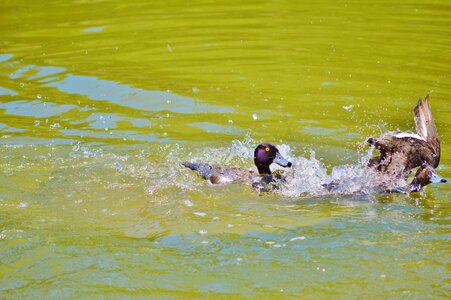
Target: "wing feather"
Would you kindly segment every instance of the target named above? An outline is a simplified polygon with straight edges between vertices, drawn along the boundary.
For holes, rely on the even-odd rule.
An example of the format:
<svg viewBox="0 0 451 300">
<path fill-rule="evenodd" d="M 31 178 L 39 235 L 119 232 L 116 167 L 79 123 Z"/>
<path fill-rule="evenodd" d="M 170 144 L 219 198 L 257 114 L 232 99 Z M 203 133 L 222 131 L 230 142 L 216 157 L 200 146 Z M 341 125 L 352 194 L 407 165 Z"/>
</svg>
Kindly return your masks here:
<svg viewBox="0 0 451 300">
<path fill-rule="evenodd" d="M 416 130 L 419 136 L 425 139 L 432 147 L 434 151 L 437 158 L 436 167 L 439 163 L 440 157 L 440 143 L 436 126 L 433 118 L 431 109 L 429 101 L 429 94 L 423 100 L 420 98 L 417 105 L 414 109 L 414 117 L 416 125 Z"/>
</svg>

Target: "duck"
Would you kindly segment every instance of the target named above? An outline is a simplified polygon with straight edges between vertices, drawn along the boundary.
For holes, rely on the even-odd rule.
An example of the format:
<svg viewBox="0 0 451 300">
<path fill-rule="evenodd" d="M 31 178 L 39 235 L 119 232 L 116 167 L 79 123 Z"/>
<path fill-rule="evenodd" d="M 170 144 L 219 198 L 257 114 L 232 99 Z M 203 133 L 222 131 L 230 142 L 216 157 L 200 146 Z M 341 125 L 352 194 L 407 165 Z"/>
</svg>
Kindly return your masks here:
<svg viewBox="0 0 451 300">
<path fill-rule="evenodd" d="M 395 177 L 393 178 L 407 177 L 416 167 L 424 166 L 423 170 L 430 170 L 438 167 L 440 160 L 440 141 L 435 123 L 433 118 L 429 98 L 429 94 L 423 99 L 420 98 L 414 109 L 414 119 L 416 126 L 416 133 L 408 132 L 387 132 L 377 139 L 373 138 L 366 139 L 368 143 L 380 152 L 380 154 L 370 159 L 368 165 L 380 172 Z M 428 166 L 424 167 L 425 163 Z"/>
<path fill-rule="evenodd" d="M 282 180 L 282 176 L 280 172 L 271 172 L 270 166 L 274 163 L 286 168 L 290 168 L 293 164 L 282 156 L 276 146 L 269 143 L 264 143 L 257 146 L 254 151 L 254 163 L 257 169 L 258 173 L 251 169 L 238 167 L 218 166 L 213 166 L 206 163 L 183 162 L 182 165 L 198 173 L 204 179 L 215 185 L 222 185 L 232 183 L 243 183 L 248 185 L 252 185 L 255 190 L 263 190 L 272 189 L 272 187 L 268 188 L 268 184 L 270 185 L 278 180 Z"/>
</svg>

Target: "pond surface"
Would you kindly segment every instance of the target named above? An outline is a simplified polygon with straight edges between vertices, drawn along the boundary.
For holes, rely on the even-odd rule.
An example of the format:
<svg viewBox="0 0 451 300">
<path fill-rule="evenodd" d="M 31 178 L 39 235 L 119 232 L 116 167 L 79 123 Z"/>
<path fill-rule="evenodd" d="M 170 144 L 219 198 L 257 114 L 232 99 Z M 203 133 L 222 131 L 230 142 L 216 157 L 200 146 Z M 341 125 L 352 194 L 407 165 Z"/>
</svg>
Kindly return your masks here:
<svg viewBox="0 0 451 300">
<path fill-rule="evenodd" d="M 450 299 L 450 184 L 429 185 L 418 194 L 378 194 L 365 191 L 362 180 L 363 162 L 368 155 L 365 139 L 390 130 L 415 130 L 412 111 L 418 99 L 430 93 L 431 105 L 442 143 L 442 159 L 438 171 L 442 177 L 451 178 L 451 82 L 451 3 L 447 1 L 323 1 L 313 4 L 284 1 L 199 1 L 194 5 L 183 1 L 0 1 L 0 290 L 0 298 L 24 299 L 35 298 L 291 298 Z M 258 193 L 243 185 L 211 186 L 180 164 L 186 160 L 253 168 L 252 151 L 259 142 L 273 142 L 295 165 L 288 171 L 296 180 L 274 193 Z M 349 176 L 348 189 L 358 188 L 357 193 L 327 194 L 321 188 L 321 181 L 329 175 L 333 167 L 345 165 Z"/>
</svg>

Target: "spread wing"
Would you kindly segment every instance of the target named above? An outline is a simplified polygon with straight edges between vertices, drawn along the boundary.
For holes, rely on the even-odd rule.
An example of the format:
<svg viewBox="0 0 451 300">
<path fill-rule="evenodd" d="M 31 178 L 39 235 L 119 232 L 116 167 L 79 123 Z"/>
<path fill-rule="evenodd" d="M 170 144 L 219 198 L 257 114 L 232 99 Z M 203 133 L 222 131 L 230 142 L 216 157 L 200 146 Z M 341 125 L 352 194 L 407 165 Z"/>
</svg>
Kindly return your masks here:
<svg viewBox="0 0 451 300">
<path fill-rule="evenodd" d="M 404 174 L 412 169 L 421 165 L 425 161 L 432 165 L 435 161 L 433 155 L 433 151 L 428 142 L 418 135 L 409 133 L 400 133 L 388 132 L 377 139 L 369 139 L 368 142 L 376 148 L 380 153 L 380 155 L 371 159 L 368 165 L 375 167 L 380 171 L 392 175 L 399 175 Z"/>
<path fill-rule="evenodd" d="M 419 136 L 426 140 L 428 144 L 430 144 L 435 153 L 436 158 L 435 162 L 434 167 L 438 166 L 440 158 L 440 143 L 437 130 L 435 123 L 433 119 L 430 105 L 429 100 L 429 94 L 423 100 L 420 98 L 417 105 L 414 109 L 414 117 L 416 125 L 416 130 Z"/>
</svg>

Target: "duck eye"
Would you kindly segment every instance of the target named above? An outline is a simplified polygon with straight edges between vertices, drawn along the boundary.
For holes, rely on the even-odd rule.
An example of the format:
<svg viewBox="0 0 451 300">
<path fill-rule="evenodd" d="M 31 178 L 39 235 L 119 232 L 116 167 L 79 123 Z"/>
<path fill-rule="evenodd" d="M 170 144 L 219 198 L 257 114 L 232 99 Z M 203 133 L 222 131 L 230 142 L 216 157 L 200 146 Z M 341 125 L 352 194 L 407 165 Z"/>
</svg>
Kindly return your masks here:
<svg viewBox="0 0 451 300">
<path fill-rule="evenodd" d="M 420 172 L 425 173 L 426 171 L 426 169 L 424 169 Z"/>
<path fill-rule="evenodd" d="M 268 148 L 267 146 L 265 149 L 266 152 L 269 152 L 270 150 L 269 146 Z"/>
</svg>

